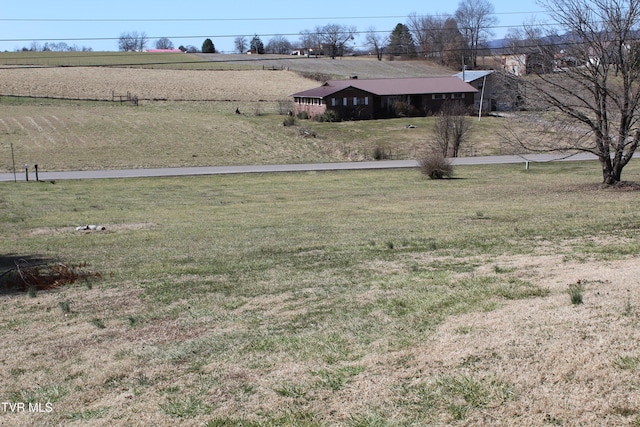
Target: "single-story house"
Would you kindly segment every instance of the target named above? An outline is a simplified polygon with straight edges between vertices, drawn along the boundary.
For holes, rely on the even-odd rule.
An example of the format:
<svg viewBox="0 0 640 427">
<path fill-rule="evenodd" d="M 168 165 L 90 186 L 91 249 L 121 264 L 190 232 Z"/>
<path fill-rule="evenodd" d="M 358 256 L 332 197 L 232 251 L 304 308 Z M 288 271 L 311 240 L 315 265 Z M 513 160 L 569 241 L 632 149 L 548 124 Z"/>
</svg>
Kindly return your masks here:
<svg viewBox="0 0 640 427">
<path fill-rule="evenodd" d="M 445 101 L 450 100 L 460 101 L 472 107 L 477 89 L 455 76 L 442 77 L 364 79 L 332 80 L 325 82 L 322 86 L 290 95 L 294 100 L 294 114 L 307 113 L 309 117 L 319 116 L 328 110 L 334 111 L 343 119 L 374 119 L 396 117 L 405 115 L 416 116 L 424 116 L 438 112 Z"/>
<path fill-rule="evenodd" d="M 477 91 L 474 96 L 474 109 L 478 111 L 482 101 L 482 111 L 485 112 L 493 111 L 496 109 L 497 101 L 497 85 L 493 70 L 465 70 L 454 75 L 456 77 L 468 83 L 478 90 Z"/>
<path fill-rule="evenodd" d="M 296 48 L 291 51 L 291 55 L 296 56 L 310 56 L 315 55 L 314 50 L 311 48 Z"/>
</svg>

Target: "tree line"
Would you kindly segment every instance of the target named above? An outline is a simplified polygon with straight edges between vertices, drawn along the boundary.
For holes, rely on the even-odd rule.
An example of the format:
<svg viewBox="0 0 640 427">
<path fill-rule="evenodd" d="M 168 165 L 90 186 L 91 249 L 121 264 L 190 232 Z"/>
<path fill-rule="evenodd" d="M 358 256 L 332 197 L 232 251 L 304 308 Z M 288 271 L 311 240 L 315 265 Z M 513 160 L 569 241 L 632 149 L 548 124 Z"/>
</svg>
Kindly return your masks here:
<svg viewBox="0 0 640 427">
<path fill-rule="evenodd" d="M 234 39 L 234 51 L 238 53 L 256 53 L 289 54 L 295 49 L 300 49 L 310 54 L 335 57 L 358 53 L 374 54 L 381 60 L 384 55 L 412 58 L 421 57 L 431 59 L 448 66 L 461 64 L 463 57 L 466 64 L 475 68 L 479 51 L 487 47 L 487 43 L 492 34 L 491 28 L 497 23 L 492 3 L 488 0 L 461 0 L 454 15 L 421 15 L 414 13 L 409 15 L 406 23 L 398 23 L 391 32 L 378 31 L 371 26 L 364 34 L 364 45 L 357 48 L 355 44 L 356 36 L 360 34 L 354 26 L 331 23 L 300 31 L 299 40 L 292 42 L 282 35 L 275 35 L 265 44 L 257 34 L 252 37 L 239 36 Z M 118 48 L 122 51 L 142 51 L 150 46 L 150 42 L 145 33 L 134 32 L 121 33 L 118 42 Z M 211 38 L 207 38 L 200 48 L 193 46 L 179 46 L 180 50 L 191 52 L 217 53 Z M 165 37 L 155 42 L 155 49 L 174 49 L 173 43 Z"/>
<path fill-rule="evenodd" d="M 419 57 L 433 60 L 443 65 L 458 68 L 462 61 L 472 67 L 476 67 L 478 53 L 487 46 L 488 39 L 493 35 L 491 29 L 497 22 L 491 0 L 461 0 L 455 13 L 451 15 L 420 15 L 414 12 L 408 16 L 406 23 L 398 23 L 391 32 L 379 31 L 372 27 L 361 33 L 353 26 L 332 23 L 300 31 L 298 40 L 293 42 L 282 35 L 275 35 L 265 44 L 257 34 L 252 37 L 238 36 L 233 40 L 234 52 L 241 53 L 270 54 L 291 54 L 296 48 L 311 55 L 322 55 L 334 57 L 355 54 L 375 54 L 380 61 L 385 54 L 392 58 L 396 57 L 415 58 Z M 175 49 L 174 43 L 168 38 L 163 37 L 153 41 L 143 32 L 132 31 L 121 33 L 117 42 L 119 51 L 143 51 L 150 48 L 161 49 Z M 68 46 L 64 42 L 40 44 L 34 41 L 31 46 L 22 48 L 23 51 L 92 51 L 86 47 Z M 214 53 L 218 52 L 211 38 L 206 38 L 201 46 L 185 45 L 177 46 L 181 51 L 192 53 Z M 358 35 L 363 35 L 363 45 L 355 46 Z"/>
</svg>

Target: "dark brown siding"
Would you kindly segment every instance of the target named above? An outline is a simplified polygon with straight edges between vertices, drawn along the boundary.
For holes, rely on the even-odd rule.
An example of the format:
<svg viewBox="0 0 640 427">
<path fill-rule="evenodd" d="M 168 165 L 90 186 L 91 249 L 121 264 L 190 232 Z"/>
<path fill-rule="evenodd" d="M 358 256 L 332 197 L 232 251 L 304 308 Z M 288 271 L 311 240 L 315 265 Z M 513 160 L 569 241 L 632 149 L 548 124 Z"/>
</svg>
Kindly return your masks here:
<svg viewBox="0 0 640 427">
<path fill-rule="evenodd" d="M 328 109 L 336 111 L 342 120 L 364 120 L 374 118 L 373 109 L 374 96 L 370 93 L 354 88 L 348 88 L 329 96 L 324 100 Z"/>
</svg>

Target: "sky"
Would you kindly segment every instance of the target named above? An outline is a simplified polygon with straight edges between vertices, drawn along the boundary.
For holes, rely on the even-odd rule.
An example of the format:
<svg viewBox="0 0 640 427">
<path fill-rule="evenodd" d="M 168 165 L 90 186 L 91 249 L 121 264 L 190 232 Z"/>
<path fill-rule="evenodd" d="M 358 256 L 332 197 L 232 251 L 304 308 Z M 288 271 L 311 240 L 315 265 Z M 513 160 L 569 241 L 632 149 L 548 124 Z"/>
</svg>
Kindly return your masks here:
<svg viewBox="0 0 640 427">
<path fill-rule="evenodd" d="M 41 46 L 46 42 L 63 42 L 70 46 L 89 47 L 95 51 L 118 51 L 118 37 L 124 33 L 144 33 L 150 42 L 148 47 L 155 47 L 156 40 L 163 37 L 169 38 L 176 47 L 192 45 L 200 49 L 205 38 L 211 38 L 218 51 L 231 53 L 234 48 L 234 38 L 244 36 L 249 40 L 257 34 L 265 45 L 273 35 L 282 35 L 295 45 L 301 31 L 332 24 L 352 26 L 364 35 L 370 28 L 391 32 L 398 23 L 406 24 L 409 14 L 426 15 L 454 14 L 459 2 L 445 2 L 437 0 L 416 1 L 400 0 L 381 0 L 353 1 L 323 0 L 319 2 L 305 2 L 298 0 L 241 0 L 237 3 L 225 0 L 219 2 L 192 0 L 173 1 L 159 0 L 113 0 L 102 2 L 91 2 L 84 0 L 33 0 L 29 1 L 0 0 L 0 51 L 14 51 L 37 43 Z M 496 38 L 502 38 L 509 28 L 519 26 L 535 17 L 544 17 L 543 13 L 534 0 L 489 0 L 493 5 L 498 24 L 492 30 Z M 355 46 L 364 46 L 363 37 L 356 37 Z"/>
</svg>

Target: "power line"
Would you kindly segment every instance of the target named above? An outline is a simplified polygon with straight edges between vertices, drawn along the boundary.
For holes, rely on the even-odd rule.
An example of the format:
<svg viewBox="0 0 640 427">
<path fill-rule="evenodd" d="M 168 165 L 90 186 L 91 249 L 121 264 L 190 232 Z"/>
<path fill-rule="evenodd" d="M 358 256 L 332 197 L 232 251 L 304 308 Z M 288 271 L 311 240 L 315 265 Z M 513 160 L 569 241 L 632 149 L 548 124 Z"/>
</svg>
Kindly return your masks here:
<svg viewBox="0 0 640 427">
<path fill-rule="evenodd" d="M 344 16 L 322 17 L 293 17 L 235 18 L 0 18 L 0 22 L 22 22 L 26 23 L 59 22 L 81 23 L 118 22 L 162 23 L 181 22 L 187 23 L 202 22 L 263 22 L 319 20 L 364 20 L 387 19 L 407 19 L 409 16 L 399 15 L 378 15 L 376 16 Z M 58 37 L 54 38 L 10 38 L 0 39 L 0 42 L 7 43 L 41 42 L 48 41 L 56 42 L 63 41 L 107 41 L 118 40 L 120 37 Z M 157 36 L 147 37 L 152 39 L 161 38 L 185 39 L 190 38 L 231 38 L 243 36 L 250 38 L 251 34 L 227 34 L 214 36 L 208 35 L 172 36 Z M 491 15 L 527 15 L 543 13 L 545 11 L 530 11 L 528 12 L 506 12 L 494 13 Z M 428 15 L 416 15 L 420 17 L 444 18 L 453 16 L 450 14 L 432 14 Z M 262 36 L 270 37 L 278 35 L 289 36 L 301 35 L 297 33 L 286 33 L 262 34 Z M 490 30 L 512 28 L 512 25 L 486 27 Z M 355 34 L 363 34 L 365 31 L 356 31 Z M 378 32 L 391 32 L 387 30 Z"/>
<path fill-rule="evenodd" d="M 318 20 L 359 20 L 364 19 L 368 20 L 375 19 L 403 19 L 408 17 L 405 15 L 380 15 L 376 16 L 361 16 L 305 17 L 273 17 L 251 18 L 246 17 L 240 18 L 0 18 L 0 22 L 232 22 L 255 21 L 289 21 Z M 504 12 L 492 13 L 492 15 L 517 15 L 528 14 L 526 15 L 545 13 L 544 11 L 530 11 L 528 12 Z M 428 17 L 444 17 L 453 16 L 450 14 L 432 14 L 428 15 L 418 15 Z"/>
<path fill-rule="evenodd" d="M 116 41 L 122 37 L 118 37 L 82 37 L 60 38 L 28 38 L 0 39 L 0 42 L 13 43 L 38 42 L 52 42 L 75 41 Z M 173 39 L 197 39 L 201 38 L 222 39 L 242 37 L 253 37 L 254 33 L 250 34 L 227 34 L 213 35 L 209 34 L 203 35 L 159 36 L 151 36 L 143 35 L 148 40 L 164 38 Z M 295 33 L 280 33 L 260 34 L 259 37 L 292 36 L 300 36 L 301 32 Z M 392 30 L 380 30 L 370 31 L 366 30 L 364 31 L 354 31 L 353 34 L 358 35 L 373 33 L 391 33 Z M 489 30 L 493 30 L 514 28 L 514 25 L 500 25 L 496 26 L 485 27 Z M 424 29 L 430 31 L 447 31 L 450 29 L 442 28 L 435 28 L 431 29 Z M 462 26 L 457 28 L 464 29 Z M 554 26 L 559 24 L 550 24 Z"/>
<path fill-rule="evenodd" d="M 117 19 L 105 18 L 94 19 L 66 18 L 0 18 L 0 22 L 228 22 L 251 21 L 289 21 L 312 20 L 330 20 L 383 19 L 398 18 L 409 19 L 411 16 L 389 15 L 369 16 L 318 17 L 278 18 L 193 18 L 144 18 L 140 19 L 130 18 Z M 80 37 L 58 38 L 14 38 L 0 39 L 4 43 L 29 43 L 68 42 L 117 41 L 121 39 L 122 35 L 118 37 Z M 148 36 L 142 32 L 142 37 L 149 41 L 162 38 L 175 39 L 227 39 L 243 37 L 252 37 L 252 34 L 223 34 L 213 35 L 209 34 L 166 36 Z M 353 34 L 359 36 L 372 33 L 383 34 L 389 34 L 392 30 L 369 30 L 365 31 L 354 31 Z M 270 37 L 281 36 L 285 37 L 300 36 L 302 31 L 294 33 L 281 33 L 261 34 L 260 37 Z M 514 12 L 494 13 L 491 15 L 512 15 L 544 13 L 540 11 L 531 11 L 529 12 Z M 451 14 L 433 14 L 429 15 L 415 15 L 416 17 L 423 18 L 431 17 L 448 18 L 452 16 Z M 514 28 L 514 25 L 496 25 L 485 28 L 489 30 L 494 30 Z M 448 31 L 444 28 L 427 29 L 427 31 Z M 311 33 L 314 33 L 320 28 L 316 27 Z M 459 27 L 460 31 L 465 29 Z"/>
</svg>

